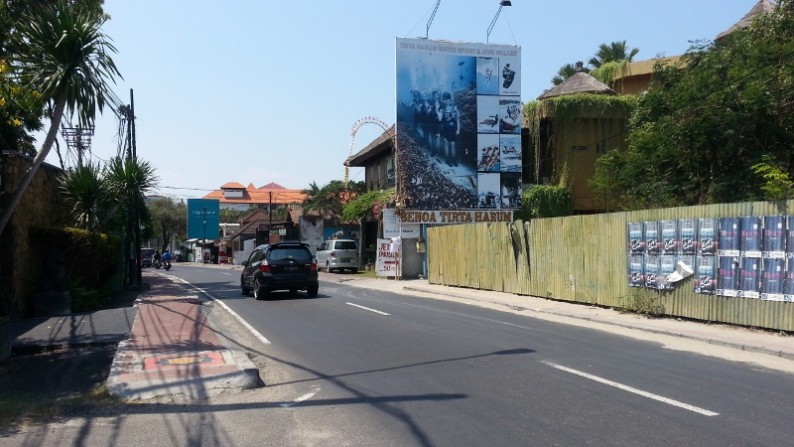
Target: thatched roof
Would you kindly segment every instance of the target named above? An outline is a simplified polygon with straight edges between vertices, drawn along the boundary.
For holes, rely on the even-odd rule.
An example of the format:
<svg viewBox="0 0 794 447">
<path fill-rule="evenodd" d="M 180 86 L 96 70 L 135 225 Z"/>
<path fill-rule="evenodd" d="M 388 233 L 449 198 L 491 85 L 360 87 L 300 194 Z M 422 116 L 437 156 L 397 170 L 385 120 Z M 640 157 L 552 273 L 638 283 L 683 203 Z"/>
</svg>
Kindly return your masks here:
<svg viewBox="0 0 794 447">
<path fill-rule="evenodd" d="M 760 14 L 764 14 L 772 11 L 776 5 L 769 0 L 759 0 L 748 13 L 732 26 L 718 35 L 714 40 L 719 40 L 739 30 L 744 29 L 750 26 L 755 18 Z"/>
<path fill-rule="evenodd" d="M 582 62 L 577 62 L 577 72 L 558 85 L 546 91 L 536 99 L 541 100 L 553 97 L 583 93 L 600 94 L 617 95 L 617 93 L 606 85 L 590 75 L 582 71 Z"/>
</svg>

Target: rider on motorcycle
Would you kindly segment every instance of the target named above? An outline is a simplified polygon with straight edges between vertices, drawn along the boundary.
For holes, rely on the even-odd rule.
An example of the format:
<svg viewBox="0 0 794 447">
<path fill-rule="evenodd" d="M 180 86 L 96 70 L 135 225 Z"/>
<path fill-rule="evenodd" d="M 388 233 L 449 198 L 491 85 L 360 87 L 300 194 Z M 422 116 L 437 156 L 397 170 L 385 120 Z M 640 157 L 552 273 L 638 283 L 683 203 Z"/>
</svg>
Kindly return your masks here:
<svg viewBox="0 0 794 447">
<path fill-rule="evenodd" d="M 171 265 L 171 255 L 169 251 L 165 249 L 161 257 L 163 265 L 166 269 L 170 269 Z"/>
</svg>

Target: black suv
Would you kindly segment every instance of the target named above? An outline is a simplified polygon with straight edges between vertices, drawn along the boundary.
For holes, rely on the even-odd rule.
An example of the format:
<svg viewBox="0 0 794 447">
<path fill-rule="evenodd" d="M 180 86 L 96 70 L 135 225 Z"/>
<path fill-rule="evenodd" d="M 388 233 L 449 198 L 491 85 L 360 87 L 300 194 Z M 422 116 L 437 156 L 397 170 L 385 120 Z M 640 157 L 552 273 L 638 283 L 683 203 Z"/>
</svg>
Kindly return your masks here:
<svg viewBox="0 0 794 447">
<path fill-rule="evenodd" d="M 317 264 L 307 244 L 296 242 L 285 241 L 277 243 L 261 245 L 255 248 L 249 257 L 244 263 L 240 281 L 242 294 L 247 296 L 253 290 L 255 298 L 259 300 L 268 297 L 271 291 L 280 290 L 288 290 L 293 294 L 299 290 L 306 290 L 308 297 L 315 298 L 318 294 L 319 285 L 318 281 Z"/>
</svg>

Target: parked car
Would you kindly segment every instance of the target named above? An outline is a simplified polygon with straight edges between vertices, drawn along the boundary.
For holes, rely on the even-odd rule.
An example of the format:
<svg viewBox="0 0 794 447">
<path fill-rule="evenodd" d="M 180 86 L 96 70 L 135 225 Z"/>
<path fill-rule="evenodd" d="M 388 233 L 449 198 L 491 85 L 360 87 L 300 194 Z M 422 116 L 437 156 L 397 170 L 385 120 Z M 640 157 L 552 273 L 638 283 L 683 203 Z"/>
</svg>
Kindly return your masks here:
<svg viewBox="0 0 794 447">
<path fill-rule="evenodd" d="M 141 248 L 141 267 L 153 267 L 153 259 L 155 252 L 155 248 Z"/>
<path fill-rule="evenodd" d="M 269 297 L 271 291 L 282 290 L 289 290 L 293 295 L 299 290 L 305 290 L 308 296 L 312 298 L 317 297 L 319 286 L 317 268 L 317 264 L 307 244 L 297 242 L 285 241 L 277 243 L 261 245 L 255 248 L 243 265 L 240 281 L 242 294 L 247 296 L 253 291 L 254 297 L 259 300 Z"/>
<path fill-rule="evenodd" d="M 358 271 L 360 265 L 357 245 L 356 240 L 344 239 L 325 240 L 318 248 L 316 253 L 318 266 L 321 270 L 323 268 L 329 273 L 333 271 L 349 270 L 355 273 Z"/>
</svg>

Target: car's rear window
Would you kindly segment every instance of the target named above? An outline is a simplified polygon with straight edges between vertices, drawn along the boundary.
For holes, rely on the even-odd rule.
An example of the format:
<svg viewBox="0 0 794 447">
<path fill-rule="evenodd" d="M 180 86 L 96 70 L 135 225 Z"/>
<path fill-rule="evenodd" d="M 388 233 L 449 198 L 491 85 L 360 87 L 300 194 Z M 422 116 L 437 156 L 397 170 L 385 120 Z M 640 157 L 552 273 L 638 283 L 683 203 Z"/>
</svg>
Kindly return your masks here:
<svg viewBox="0 0 794 447">
<path fill-rule="evenodd" d="M 268 257 L 271 260 L 276 261 L 286 259 L 293 259 L 299 262 L 312 262 L 312 256 L 310 251 L 304 248 L 299 248 L 285 247 L 283 248 L 274 248 L 270 253 Z"/>
<path fill-rule="evenodd" d="M 342 249 L 356 249 L 356 243 L 353 241 L 338 241 L 336 244 L 336 248 L 341 250 Z"/>
</svg>

